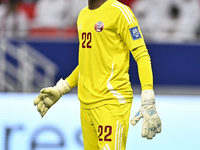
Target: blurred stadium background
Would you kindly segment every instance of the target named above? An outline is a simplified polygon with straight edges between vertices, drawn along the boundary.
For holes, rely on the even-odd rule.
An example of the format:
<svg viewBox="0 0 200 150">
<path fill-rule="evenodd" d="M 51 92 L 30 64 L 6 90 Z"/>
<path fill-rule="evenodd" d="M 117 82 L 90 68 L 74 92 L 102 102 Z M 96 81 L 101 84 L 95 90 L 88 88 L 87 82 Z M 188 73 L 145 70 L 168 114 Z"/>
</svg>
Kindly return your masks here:
<svg viewBox="0 0 200 150">
<path fill-rule="evenodd" d="M 0 110 L 0 150 L 45 150 L 49 149 L 53 150 L 76 150 L 83 149 L 79 116 L 79 103 L 77 97 L 77 90 L 75 88 L 65 95 L 59 103 L 52 108 L 44 118 L 41 118 L 33 105 L 33 101 L 40 89 L 47 86 L 52 86 L 61 78 L 67 77 L 76 66 L 78 62 L 78 43 L 76 25 L 76 21 L 79 11 L 87 5 L 87 0 L 0 0 Z M 131 7 L 137 18 L 142 31 L 151 57 L 154 77 L 154 86 L 158 111 L 163 122 L 163 130 L 161 134 L 156 136 L 154 140 L 150 141 L 141 138 L 141 124 L 134 127 L 130 126 L 130 130 L 128 139 L 127 150 L 134 149 L 183 150 L 199 150 L 200 146 L 199 141 L 200 127 L 200 68 L 200 0 L 118 0 Z M 137 110 L 140 104 L 140 86 L 137 71 L 137 66 L 131 55 L 130 72 L 130 78 L 134 92 L 134 102 L 132 110 L 132 117 Z"/>
</svg>

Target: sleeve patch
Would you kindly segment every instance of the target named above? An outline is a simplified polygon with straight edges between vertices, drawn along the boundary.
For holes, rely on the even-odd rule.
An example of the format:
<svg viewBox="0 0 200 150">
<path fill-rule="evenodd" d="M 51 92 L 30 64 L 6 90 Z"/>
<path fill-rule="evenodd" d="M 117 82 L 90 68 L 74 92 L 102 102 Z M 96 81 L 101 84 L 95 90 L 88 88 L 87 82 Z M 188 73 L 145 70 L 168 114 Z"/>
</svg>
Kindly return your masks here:
<svg viewBox="0 0 200 150">
<path fill-rule="evenodd" d="M 141 35 L 137 26 L 130 28 L 129 30 L 131 34 L 133 40 L 136 40 L 141 38 Z"/>
</svg>

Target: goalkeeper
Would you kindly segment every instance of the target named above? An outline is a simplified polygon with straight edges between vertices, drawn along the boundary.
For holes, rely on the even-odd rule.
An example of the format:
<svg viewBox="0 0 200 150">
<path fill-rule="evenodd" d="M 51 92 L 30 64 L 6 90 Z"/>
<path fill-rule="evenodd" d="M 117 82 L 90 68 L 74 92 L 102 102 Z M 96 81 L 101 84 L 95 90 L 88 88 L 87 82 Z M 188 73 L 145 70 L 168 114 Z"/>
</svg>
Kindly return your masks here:
<svg viewBox="0 0 200 150">
<path fill-rule="evenodd" d="M 155 105 L 155 98 L 153 88 L 153 78 L 150 57 L 137 21 L 133 13 L 129 7 L 115 0 L 88 0 L 88 6 L 82 9 L 78 16 L 77 25 L 79 41 L 79 61 L 78 65 L 70 75 L 65 79 L 60 79 L 55 86 L 42 89 L 34 101 L 34 104 L 37 105 L 37 109 L 42 117 L 46 114 L 50 107 L 56 103 L 61 97 L 75 87 L 78 86 L 78 97 L 80 101 L 80 109 L 81 123 L 84 147 L 85 150 L 125 150 L 129 124 L 129 120 L 133 97 L 133 93 L 129 79 L 129 52 L 131 52 L 138 66 L 138 72 L 141 85 L 141 106 L 138 112 L 131 121 L 131 124 L 134 125 L 143 117 L 142 132 L 142 136 L 148 139 L 152 139 L 156 134 L 161 132 L 161 121 L 157 113 Z"/>
</svg>

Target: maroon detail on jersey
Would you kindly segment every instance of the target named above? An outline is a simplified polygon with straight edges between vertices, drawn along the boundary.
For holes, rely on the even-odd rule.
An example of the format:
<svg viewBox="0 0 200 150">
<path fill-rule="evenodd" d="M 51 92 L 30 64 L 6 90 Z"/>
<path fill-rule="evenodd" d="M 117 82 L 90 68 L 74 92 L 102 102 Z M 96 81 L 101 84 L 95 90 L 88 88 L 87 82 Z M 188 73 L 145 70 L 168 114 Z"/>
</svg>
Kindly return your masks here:
<svg viewBox="0 0 200 150">
<path fill-rule="evenodd" d="M 94 29 L 98 32 L 101 32 L 104 28 L 104 23 L 101 21 L 100 21 L 96 23 L 94 28 L 96 28 Z"/>
</svg>

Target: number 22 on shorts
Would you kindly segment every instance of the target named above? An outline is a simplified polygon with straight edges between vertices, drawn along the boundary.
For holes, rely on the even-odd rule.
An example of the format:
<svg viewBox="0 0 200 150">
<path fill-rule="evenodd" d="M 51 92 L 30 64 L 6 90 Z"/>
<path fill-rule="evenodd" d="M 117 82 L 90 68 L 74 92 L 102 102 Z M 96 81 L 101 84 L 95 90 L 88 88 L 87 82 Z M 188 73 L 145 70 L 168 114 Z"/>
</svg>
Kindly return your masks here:
<svg viewBox="0 0 200 150">
<path fill-rule="evenodd" d="M 99 137 L 98 135 L 99 141 L 112 141 L 112 138 L 111 140 L 110 136 L 112 133 L 112 126 L 108 126 L 110 125 L 104 127 L 101 125 L 99 125 L 98 129 Z M 103 133 L 105 133 L 105 136 L 103 136 Z"/>
</svg>

